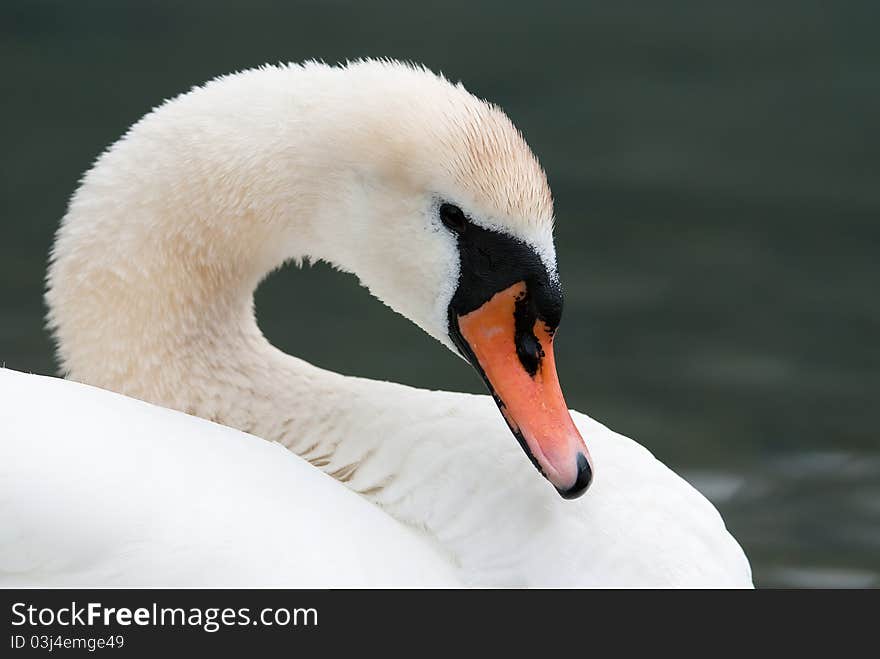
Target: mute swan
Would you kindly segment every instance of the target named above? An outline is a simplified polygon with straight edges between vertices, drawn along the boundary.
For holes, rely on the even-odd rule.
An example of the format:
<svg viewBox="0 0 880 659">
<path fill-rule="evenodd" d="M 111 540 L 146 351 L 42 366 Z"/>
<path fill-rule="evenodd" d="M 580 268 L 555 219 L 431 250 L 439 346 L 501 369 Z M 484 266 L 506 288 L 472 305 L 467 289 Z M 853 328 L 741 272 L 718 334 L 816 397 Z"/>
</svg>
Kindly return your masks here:
<svg viewBox="0 0 880 659">
<path fill-rule="evenodd" d="M 36 583 L 357 585 L 752 586 L 749 563 L 710 502 L 641 447 L 581 414 L 567 412 L 557 378 L 551 344 L 563 308 L 553 240 L 553 203 L 543 170 L 520 134 L 501 111 L 421 67 L 370 59 L 337 67 L 316 63 L 261 68 L 221 77 L 163 104 L 138 122 L 96 161 L 72 199 L 52 252 L 46 299 L 61 361 L 69 379 L 127 395 L 139 402 L 78 384 L 4 372 L 0 382 L 5 395 L 4 484 L 2 568 L 7 581 Z M 252 293 L 264 275 L 288 260 L 321 259 L 356 275 L 372 294 L 468 361 L 485 380 L 503 415 L 489 397 L 426 391 L 327 372 L 279 351 L 266 342 L 255 322 Z M 308 463 L 232 428 L 280 443 Z M 551 486 L 538 475 L 511 440 L 510 431 Z M 40 412 L 41 392 L 49 392 L 53 415 Z M 10 490 L 28 494 L 9 506 Z M 178 412 L 218 422 L 223 428 Z"/>
</svg>

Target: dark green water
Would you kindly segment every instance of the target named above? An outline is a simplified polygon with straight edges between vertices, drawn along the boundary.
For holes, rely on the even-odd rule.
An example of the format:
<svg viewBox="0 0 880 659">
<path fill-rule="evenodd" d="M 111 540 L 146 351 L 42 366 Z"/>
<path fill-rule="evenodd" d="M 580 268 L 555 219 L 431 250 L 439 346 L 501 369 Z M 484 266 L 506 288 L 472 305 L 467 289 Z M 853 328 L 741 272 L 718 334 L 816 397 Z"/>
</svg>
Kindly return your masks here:
<svg viewBox="0 0 880 659">
<path fill-rule="evenodd" d="M 577 3 L 445 2 L 437 8 L 344 1 L 297 3 L 55 3 L 5 0 L 0 9 L 0 362 L 25 372 L 54 373 L 50 343 L 42 327 L 42 278 L 52 233 L 81 172 L 138 117 L 161 100 L 220 73 L 268 62 L 321 58 L 330 61 L 372 55 L 414 59 L 465 81 L 471 90 L 501 104 L 521 127 L 548 171 L 557 200 L 559 260 L 568 299 L 557 354 L 568 403 L 644 444 L 713 499 L 751 558 L 761 586 L 880 586 L 880 347 L 880 263 L 880 41 L 877 36 L 880 6 L 872 2 L 655 2 Z M 330 369 L 426 387 L 478 391 L 481 385 L 459 360 L 369 297 L 352 278 L 321 268 L 275 274 L 257 294 L 262 327 L 279 346 Z M 303 296 L 316 311 L 304 328 L 293 313 Z"/>
</svg>

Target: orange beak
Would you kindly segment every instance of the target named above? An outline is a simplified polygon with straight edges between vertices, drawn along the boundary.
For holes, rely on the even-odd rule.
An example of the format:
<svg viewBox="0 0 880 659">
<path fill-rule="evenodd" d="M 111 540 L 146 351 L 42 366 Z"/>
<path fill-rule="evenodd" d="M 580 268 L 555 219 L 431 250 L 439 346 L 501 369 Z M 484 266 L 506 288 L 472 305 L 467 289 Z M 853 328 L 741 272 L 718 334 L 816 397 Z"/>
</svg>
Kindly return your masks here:
<svg viewBox="0 0 880 659">
<path fill-rule="evenodd" d="M 457 318 L 459 332 L 472 351 L 474 364 L 482 373 L 510 428 L 537 467 L 565 498 L 575 498 L 584 492 L 592 479 L 589 453 L 579 432 L 572 421 L 559 384 L 553 352 L 553 333 L 541 319 L 518 313 L 518 305 L 527 304 L 528 291 L 525 282 L 519 282 L 498 293 L 478 308 Z"/>
</svg>

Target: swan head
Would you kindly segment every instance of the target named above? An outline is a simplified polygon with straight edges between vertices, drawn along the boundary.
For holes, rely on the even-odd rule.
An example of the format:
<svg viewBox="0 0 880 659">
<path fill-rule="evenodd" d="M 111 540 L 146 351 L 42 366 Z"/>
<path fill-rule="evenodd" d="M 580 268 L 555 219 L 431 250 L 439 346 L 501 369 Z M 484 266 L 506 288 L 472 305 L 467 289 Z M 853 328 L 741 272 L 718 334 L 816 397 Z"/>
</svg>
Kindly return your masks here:
<svg viewBox="0 0 880 659">
<path fill-rule="evenodd" d="M 469 362 L 482 377 L 517 440 L 538 469 L 566 499 L 577 497 L 587 489 L 592 477 L 589 454 L 564 401 L 554 364 L 553 339 L 560 323 L 563 303 L 553 239 L 553 202 L 544 171 L 519 131 L 501 110 L 424 69 L 387 62 L 364 62 L 353 65 L 368 92 L 358 102 L 357 117 L 338 117 L 336 125 L 345 124 L 344 151 L 333 156 L 347 168 L 340 198 L 353 222 L 345 241 L 337 235 L 326 235 L 327 250 L 336 251 L 332 259 L 355 272 L 373 294 Z"/>
</svg>

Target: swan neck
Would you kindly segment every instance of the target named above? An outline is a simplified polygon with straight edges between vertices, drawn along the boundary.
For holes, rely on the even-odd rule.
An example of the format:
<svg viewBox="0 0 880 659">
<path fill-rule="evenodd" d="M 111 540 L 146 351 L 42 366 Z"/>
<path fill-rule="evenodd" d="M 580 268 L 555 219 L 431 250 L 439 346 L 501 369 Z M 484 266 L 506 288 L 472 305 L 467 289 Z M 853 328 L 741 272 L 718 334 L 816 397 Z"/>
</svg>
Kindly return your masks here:
<svg viewBox="0 0 880 659">
<path fill-rule="evenodd" d="M 297 122 L 280 120 L 291 114 L 291 100 L 256 75 L 238 101 L 213 98 L 210 84 L 201 93 L 183 97 L 145 118 L 98 160 L 73 198 L 58 234 L 50 267 L 47 300 L 63 369 L 70 378 L 215 421 L 284 445 L 399 518 L 441 534 L 473 497 L 488 502 L 504 496 L 493 483 L 481 480 L 493 451 L 442 430 L 455 418 L 455 397 L 436 408 L 438 394 L 334 374 L 277 350 L 263 337 L 254 315 L 253 292 L 265 275 L 289 260 L 320 259 L 357 274 L 358 235 L 346 225 L 356 217 L 363 181 L 363 157 L 352 158 L 353 137 L 364 125 L 344 125 L 306 105 L 296 108 Z M 490 398 L 483 399 L 492 422 L 491 436 L 501 423 Z M 506 436 L 496 456 L 519 456 Z"/>
</svg>

